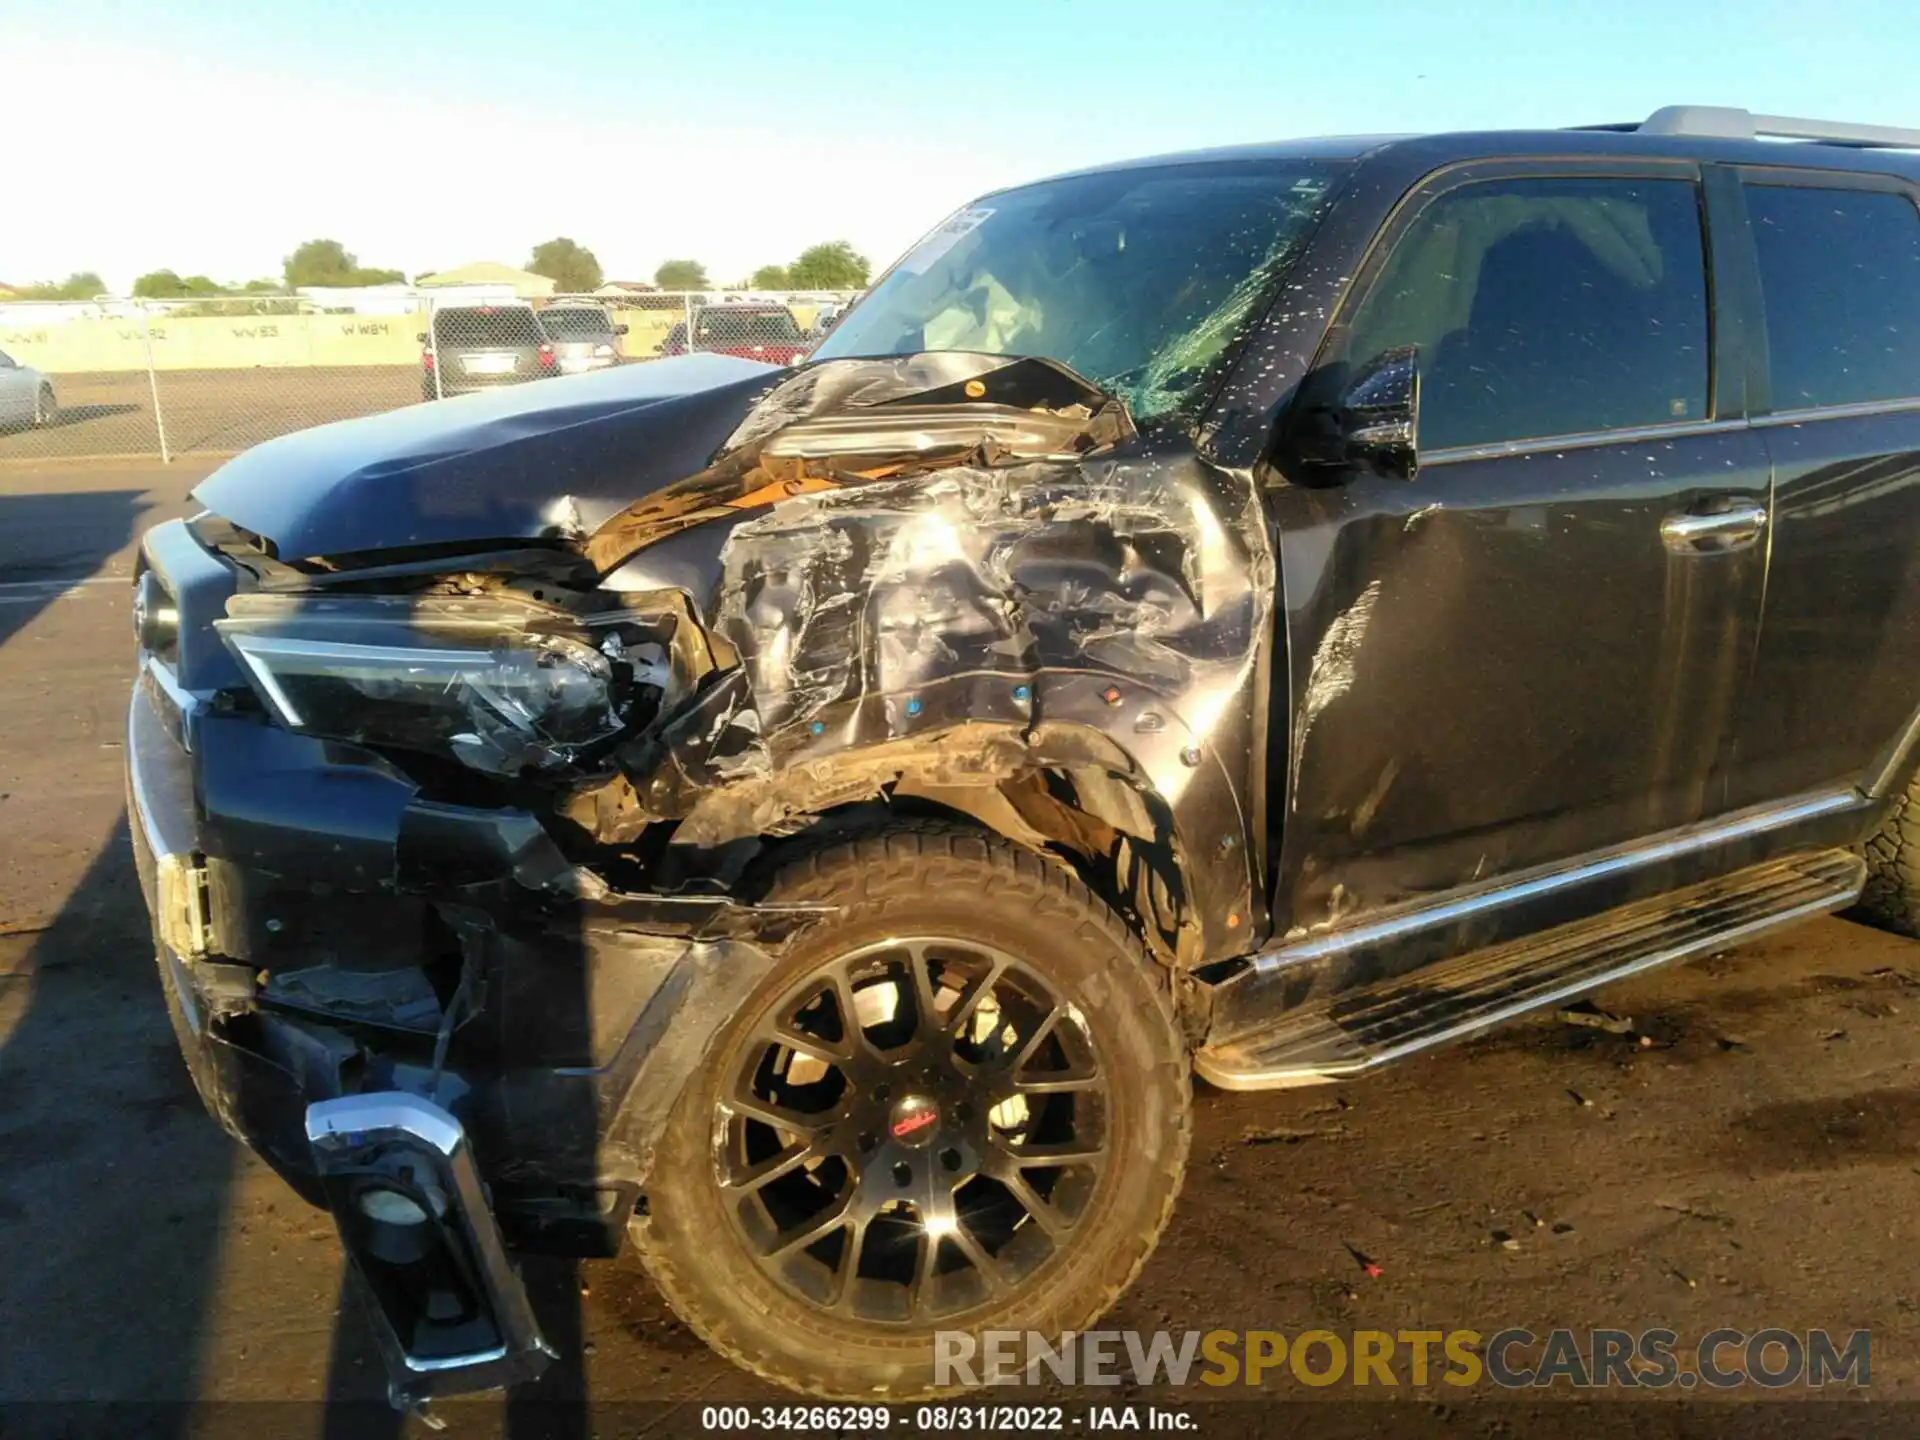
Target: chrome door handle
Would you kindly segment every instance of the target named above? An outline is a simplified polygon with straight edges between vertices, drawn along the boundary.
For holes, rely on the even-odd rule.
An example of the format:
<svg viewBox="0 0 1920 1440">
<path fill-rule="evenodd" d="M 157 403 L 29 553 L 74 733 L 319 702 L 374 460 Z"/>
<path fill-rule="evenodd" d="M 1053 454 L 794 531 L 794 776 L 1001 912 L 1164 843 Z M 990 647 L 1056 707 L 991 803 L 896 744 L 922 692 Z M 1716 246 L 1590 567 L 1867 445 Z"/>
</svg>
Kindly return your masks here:
<svg viewBox="0 0 1920 1440">
<path fill-rule="evenodd" d="M 1722 553 L 1745 548 L 1759 539 L 1767 524 L 1768 514 L 1766 506 L 1756 503 L 1746 503 L 1727 510 L 1711 513 L 1677 513 L 1664 518 L 1660 527 L 1663 542 L 1670 551 L 1692 554 Z"/>
</svg>

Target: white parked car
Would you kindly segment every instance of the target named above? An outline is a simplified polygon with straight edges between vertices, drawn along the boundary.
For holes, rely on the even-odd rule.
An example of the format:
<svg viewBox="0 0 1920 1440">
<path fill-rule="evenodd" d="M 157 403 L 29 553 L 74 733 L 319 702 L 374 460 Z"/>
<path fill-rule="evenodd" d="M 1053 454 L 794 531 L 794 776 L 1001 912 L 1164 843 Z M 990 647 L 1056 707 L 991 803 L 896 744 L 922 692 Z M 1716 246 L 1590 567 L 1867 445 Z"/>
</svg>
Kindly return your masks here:
<svg viewBox="0 0 1920 1440">
<path fill-rule="evenodd" d="M 23 426 L 51 426 L 57 417 L 57 400 L 52 380 L 34 367 L 19 365 L 10 355 L 0 351 L 0 428 Z"/>
</svg>

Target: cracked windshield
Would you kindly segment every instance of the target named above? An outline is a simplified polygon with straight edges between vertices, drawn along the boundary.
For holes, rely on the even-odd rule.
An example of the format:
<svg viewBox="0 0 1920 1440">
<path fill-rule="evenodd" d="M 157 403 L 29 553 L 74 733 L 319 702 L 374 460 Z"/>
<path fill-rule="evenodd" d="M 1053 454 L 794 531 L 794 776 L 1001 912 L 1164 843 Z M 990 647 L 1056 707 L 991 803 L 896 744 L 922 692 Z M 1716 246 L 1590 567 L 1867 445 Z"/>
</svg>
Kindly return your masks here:
<svg viewBox="0 0 1920 1440">
<path fill-rule="evenodd" d="M 1319 218 L 1335 172 L 1296 164 L 1245 162 L 1100 172 L 993 194 L 956 213 L 911 250 L 819 349 L 816 358 L 959 351 L 1053 358 L 1126 400 L 1138 422 L 1182 409 L 1244 336 Z"/>
</svg>

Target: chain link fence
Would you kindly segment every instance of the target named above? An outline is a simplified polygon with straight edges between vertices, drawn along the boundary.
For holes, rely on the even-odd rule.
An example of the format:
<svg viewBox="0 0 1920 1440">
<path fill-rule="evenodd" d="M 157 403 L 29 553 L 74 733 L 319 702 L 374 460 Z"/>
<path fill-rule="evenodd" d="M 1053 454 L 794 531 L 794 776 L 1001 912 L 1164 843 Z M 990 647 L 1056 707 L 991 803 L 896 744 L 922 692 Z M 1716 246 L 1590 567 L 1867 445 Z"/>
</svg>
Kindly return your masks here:
<svg viewBox="0 0 1920 1440">
<path fill-rule="evenodd" d="M 524 298 L 475 286 L 436 290 L 384 288 L 329 296 L 248 295 L 160 301 L 104 297 L 90 302 L 0 302 L 0 463 L 68 457 L 222 455 L 310 426 L 486 390 L 699 351 L 722 352 L 783 366 L 803 359 L 855 297 L 845 292 L 601 292 Z"/>
</svg>

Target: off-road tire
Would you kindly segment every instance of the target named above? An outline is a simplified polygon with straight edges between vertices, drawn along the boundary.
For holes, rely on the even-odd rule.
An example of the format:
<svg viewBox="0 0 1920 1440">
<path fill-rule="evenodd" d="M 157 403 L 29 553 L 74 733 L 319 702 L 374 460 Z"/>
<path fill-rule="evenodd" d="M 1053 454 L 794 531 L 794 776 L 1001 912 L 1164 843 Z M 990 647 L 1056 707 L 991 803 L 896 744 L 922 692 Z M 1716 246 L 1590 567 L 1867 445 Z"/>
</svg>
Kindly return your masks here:
<svg viewBox="0 0 1920 1440">
<path fill-rule="evenodd" d="M 1868 868 L 1866 885 L 1853 913 L 1869 923 L 1907 936 L 1920 936 L 1920 794 L 1920 777 L 1916 777 L 1903 794 L 1898 796 L 1881 828 L 1865 843 L 1864 852 Z"/>
<path fill-rule="evenodd" d="M 868 1401 L 906 1400 L 956 1392 L 965 1386 L 935 1384 L 933 1329 L 1038 1331 L 1054 1338 L 1092 1325 L 1133 1282 L 1159 1238 L 1177 1197 L 1189 1144 L 1191 1088 L 1188 1056 L 1174 1020 L 1166 980 L 1127 925 L 1072 874 L 1020 847 L 965 826 L 921 822 L 794 849 L 774 869 L 766 900 L 839 904 L 839 916 L 804 933 L 720 1034 L 676 1104 L 654 1158 L 646 1205 L 631 1227 L 636 1250 L 670 1305 L 712 1348 L 760 1377 L 807 1395 Z M 1109 1172 L 1072 1239 L 1009 1295 L 916 1329 L 837 1315 L 799 1299 L 769 1280 L 736 1237 L 712 1169 L 716 1096 L 761 1016 L 807 972 L 864 944 L 904 934 L 949 935 L 998 946 L 1047 976 L 1086 1016 L 1112 1063 Z"/>
</svg>

